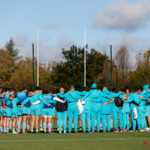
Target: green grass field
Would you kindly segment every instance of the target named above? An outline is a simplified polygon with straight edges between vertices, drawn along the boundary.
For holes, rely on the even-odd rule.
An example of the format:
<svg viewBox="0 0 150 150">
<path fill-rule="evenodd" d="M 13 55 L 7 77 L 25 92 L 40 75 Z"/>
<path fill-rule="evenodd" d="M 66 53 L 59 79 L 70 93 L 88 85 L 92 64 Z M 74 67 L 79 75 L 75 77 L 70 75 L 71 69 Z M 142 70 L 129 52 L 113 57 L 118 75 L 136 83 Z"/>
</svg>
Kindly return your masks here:
<svg viewBox="0 0 150 150">
<path fill-rule="evenodd" d="M 142 133 L 137 132 L 133 133 L 93 133 L 95 134 L 88 133 L 84 134 L 79 132 L 78 137 L 75 133 L 69 134 L 60 134 L 56 133 L 46 134 L 41 133 L 37 134 L 22 134 L 24 135 L 2 134 L 0 136 L 0 149 L 3 150 L 7 149 L 18 150 L 48 150 L 46 149 L 55 150 L 126 150 L 130 149 L 135 150 L 150 150 L 150 133 Z M 149 144 L 145 145 L 144 146 L 143 142 L 147 142 Z"/>
</svg>

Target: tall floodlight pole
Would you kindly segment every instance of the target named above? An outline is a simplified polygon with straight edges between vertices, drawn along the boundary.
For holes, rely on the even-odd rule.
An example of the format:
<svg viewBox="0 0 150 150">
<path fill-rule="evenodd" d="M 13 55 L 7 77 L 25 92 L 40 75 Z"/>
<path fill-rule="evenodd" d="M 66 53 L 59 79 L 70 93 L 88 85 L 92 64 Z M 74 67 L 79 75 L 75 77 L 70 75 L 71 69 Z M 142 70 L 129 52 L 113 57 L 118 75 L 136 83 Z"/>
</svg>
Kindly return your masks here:
<svg viewBox="0 0 150 150">
<path fill-rule="evenodd" d="M 32 44 L 32 75 L 33 87 L 33 92 L 34 90 L 34 44 Z"/>
<path fill-rule="evenodd" d="M 111 67 L 110 74 L 111 72 L 111 77 L 110 88 L 112 89 L 113 88 L 112 79 L 112 45 L 110 45 L 110 59 Z"/>
<path fill-rule="evenodd" d="M 86 29 L 84 29 L 84 87 L 86 87 Z"/>
<path fill-rule="evenodd" d="M 39 87 L 39 29 L 37 29 L 37 87 Z"/>
</svg>

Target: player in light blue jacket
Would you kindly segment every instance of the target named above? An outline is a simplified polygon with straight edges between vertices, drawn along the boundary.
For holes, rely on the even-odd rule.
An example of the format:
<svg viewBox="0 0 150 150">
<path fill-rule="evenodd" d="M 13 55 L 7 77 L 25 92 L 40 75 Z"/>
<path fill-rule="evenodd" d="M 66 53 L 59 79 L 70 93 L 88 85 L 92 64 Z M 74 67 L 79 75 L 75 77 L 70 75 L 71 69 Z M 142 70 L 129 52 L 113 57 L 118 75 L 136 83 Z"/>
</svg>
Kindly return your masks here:
<svg viewBox="0 0 150 150">
<path fill-rule="evenodd" d="M 113 113 L 112 111 L 113 118 L 114 128 L 115 132 L 119 132 L 119 129 L 121 132 L 122 128 L 122 110 L 120 109 L 123 109 L 118 107 L 114 104 L 116 103 L 113 103 Z M 115 98 L 121 96 L 121 92 L 115 93 L 113 93 L 117 91 L 116 90 L 112 90 L 114 91 L 109 93 L 112 98 Z M 117 128 L 118 122 L 117 123 L 118 120 L 119 118 L 119 122 L 120 128 Z"/>
<path fill-rule="evenodd" d="M 129 131 L 129 128 L 130 124 L 129 120 L 130 106 L 129 108 L 130 103 L 132 100 L 130 97 L 130 95 L 128 95 L 124 92 L 126 91 L 123 91 L 121 96 L 120 97 L 124 102 L 122 109 L 123 124 L 123 132 L 125 132 Z"/>
<path fill-rule="evenodd" d="M 85 104 L 83 104 L 83 112 L 81 113 L 82 127 L 83 133 L 87 132 L 86 131 L 86 120 L 87 122 L 87 131 L 90 132 L 91 126 L 91 118 L 90 114 L 91 110 L 91 102 L 92 90 L 91 90 L 88 92 L 87 93 L 83 98 L 82 97 L 83 101 L 81 100 L 82 103 L 84 100 Z M 93 83 L 92 88 L 93 89 L 95 89 L 96 84 L 94 85 Z"/>
<path fill-rule="evenodd" d="M 138 93 L 133 93 L 135 92 L 133 89 L 129 91 L 131 92 L 129 96 L 131 102 L 130 105 L 131 112 L 132 126 L 133 131 L 137 130 L 136 129 L 137 126 L 139 131 L 140 131 L 140 117 L 139 110 L 139 106 L 141 102 L 140 96 L 141 97 Z"/>
<path fill-rule="evenodd" d="M 150 132 L 150 87 L 149 89 L 149 99 L 147 103 L 146 104 L 146 111 L 145 115 L 147 118 L 148 125 L 147 130 L 149 130 Z"/>
<path fill-rule="evenodd" d="M 9 92 L 9 94 L 5 94 L 4 97 L 4 102 L 3 100 L 4 107 L 3 111 L 4 115 L 4 131 L 5 133 L 9 133 L 9 125 L 12 115 L 12 103 L 10 103 L 11 99 L 10 98 L 11 94 L 14 94 Z"/>
<path fill-rule="evenodd" d="M 114 124 L 115 133 L 117 130 L 117 118 L 119 118 L 120 128 L 121 131 L 122 129 L 122 113 L 121 109 L 116 106 L 114 102 L 109 105 L 112 106 L 112 111 Z M 112 91 L 114 92 L 110 92 L 108 89 L 104 89 L 103 93 L 107 94 L 108 95 L 112 98 L 114 99 L 115 98 L 120 96 L 121 94 L 121 92 L 115 93 L 114 94 L 115 90 Z M 105 106 L 106 108 L 109 106 Z"/>
<path fill-rule="evenodd" d="M 42 103 L 43 103 L 47 104 L 44 99 L 42 93 L 42 89 L 41 91 L 38 87 L 35 91 L 34 93 L 33 91 L 33 96 L 28 99 L 24 100 L 22 103 L 21 107 L 25 107 L 23 106 L 28 103 L 30 100 L 31 106 L 30 108 L 31 112 L 31 133 L 33 133 L 33 128 L 35 123 L 36 129 L 37 134 L 39 131 L 39 116 L 40 116 L 42 112 L 41 107 Z"/>
<path fill-rule="evenodd" d="M 18 125 L 18 134 L 20 133 L 21 123 L 23 119 L 23 133 L 25 133 L 24 128 L 25 125 L 26 127 L 26 120 L 28 112 L 28 109 L 26 109 L 26 106 L 22 108 L 21 107 L 22 102 L 28 97 L 27 89 L 24 90 L 18 93 L 17 94 L 18 104 L 17 102 L 18 112 L 18 120 L 17 125 L 18 123 L 17 127 Z M 27 103 L 26 105 L 28 105 Z"/>
<path fill-rule="evenodd" d="M 56 113 L 55 108 L 56 101 L 53 100 L 53 98 L 54 96 L 50 94 L 45 94 L 44 97 L 43 97 L 47 104 L 44 104 L 43 102 L 42 116 L 43 114 L 44 120 L 43 126 L 44 128 L 44 133 L 46 133 L 47 131 L 47 127 L 48 125 L 48 133 L 51 133 L 52 127 L 52 121 L 53 117 L 55 114 Z"/>
<path fill-rule="evenodd" d="M 144 131 L 146 127 L 146 117 L 145 119 L 146 111 L 146 103 L 148 102 L 149 96 L 149 85 L 144 85 L 143 87 L 143 91 L 140 93 L 138 93 L 142 96 L 144 96 L 141 100 L 141 102 L 139 108 L 140 121 L 140 125 L 141 131 Z"/>
<path fill-rule="evenodd" d="M 12 101 L 11 100 L 12 104 L 12 110 L 13 124 L 13 134 L 16 134 L 16 127 L 17 129 L 17 133 L 21 132 L 19 131 L 20 129 L 20 127 L 18 127 L 18 122 L 17 124 L 18 116 L 18 109 L 17 105 L 19 101 L 17 97 L 17 94 L 13 94 L 11 95 Z"/>
<path fill-rule="evenodd" d="M 111 98 L 110 96 L 105 94 L 99 90 L 96 89 L 97 87 L 96 83 L 93 83 L 92 86 L 92 88 L 89 93 L 90 93 L 89 96 L 91 100 L 91 116 L 92 128 L 92 132 L 95 132 L 95 118 L 97 121 L 97 132 L 101 131 L 100 130 L 100 121 L 102 118 L 101 110 L 102 108 L 101 109 L 102 105 L 102 99 L 103 97 L 111 99 Z"/>
<path fill-rule="evenodd" d="M 102 122 L 103 132 L 106 132 L 106 120 L 107 122 L 107 131 L 110 132 L 111 128 L 111 116 L 113 108 L 113 105 L 114 99 L 111 99 L 103 97 L 102 100 Z M 109 90 L 106 88 L 104 88 L 103 91 L 104 94 L 111 96 Z"/>
<path fill-rule="evenodd" d="M 74 88 L 70 90 L 72 91 L 69 93 L 69 97 L 66 98 L 68 99 L 66 99 L 68 103 L 68 110 L 69 124 L 69 134 L 72 130 L 72 122 L 74 119 L 74 129 L 76 134 L 78 131 L 78 112 L 79 114 L 77 103 L 79 98 L 80 100 L 81 98 L 81 97 L 78 92 L 77 90 L 76 92 Z"/>
<path fill-rule="evenodd" d="M 4 118 L 3 111 L 4 107 L 3 109 L 4 106 L 3 103 L 4 93 L 0 93 L 0 133 L 3 133 L 3 124 Z M 1 92 L 2 92 L 2 91 L 1 90 Z"/>
<path fill-rule="evenodd" d="M 78 99 L 81 99 L 80 92 L 74 90 L 76 89 L 72 86 L 71 85 L 70 91 L 66 93 L 63 95 L 58 95 L 62 98 L 65 98 L 65 102 L 66 100 L 68 104 L 68 110 L 69 126 L 69 134 L 72 130 L 72 123 L 74 119 L 74 129 L 76 134 L 78 131 L 78 107 L 77 105 Z"/>
</svg>

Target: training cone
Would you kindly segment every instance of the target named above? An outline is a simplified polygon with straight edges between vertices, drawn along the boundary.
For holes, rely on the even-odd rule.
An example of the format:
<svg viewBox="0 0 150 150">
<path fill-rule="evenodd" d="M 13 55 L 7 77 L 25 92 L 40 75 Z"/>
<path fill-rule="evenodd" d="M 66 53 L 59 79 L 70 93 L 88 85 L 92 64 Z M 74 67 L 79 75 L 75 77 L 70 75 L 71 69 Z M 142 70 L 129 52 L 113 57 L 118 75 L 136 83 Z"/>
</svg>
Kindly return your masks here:
<svg viewBox="0 0 150 150">
<path fill-rule="evenodd" d="M 148 142 L 143 142 L 143 145 L 148 145 Z"/>
</svg>

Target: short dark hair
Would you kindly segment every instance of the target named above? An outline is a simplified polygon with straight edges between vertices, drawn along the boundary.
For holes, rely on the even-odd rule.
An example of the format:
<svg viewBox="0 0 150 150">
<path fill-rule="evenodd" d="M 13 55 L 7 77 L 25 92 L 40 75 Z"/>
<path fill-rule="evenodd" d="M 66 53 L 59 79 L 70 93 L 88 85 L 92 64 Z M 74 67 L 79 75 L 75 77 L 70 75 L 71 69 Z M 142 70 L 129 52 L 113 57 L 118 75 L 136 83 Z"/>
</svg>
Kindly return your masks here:
<svg viewBox="0 0 150 150">
<path fill-rule="evenodd" d="M 117 92 L 116 88 L 114 88 L 113 87 L 112 92 L 116 93 L 114 92 Z"/>
<path fill-rule="evenodd" d="M 135 89 L 131 88 L 130 91 L 132 93 L 136 92 L 135 91 Z"/>
<path fill-rule="evenodd" d="M 41 88 L 40 87 L 36 87 L 35 90 L 41 90 Z"/>
<path fill-rule="evenodd" d="M 86 87 L 83 87 L 82 90 L 85 91 L 86 91 Z"/>
</svg>

